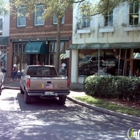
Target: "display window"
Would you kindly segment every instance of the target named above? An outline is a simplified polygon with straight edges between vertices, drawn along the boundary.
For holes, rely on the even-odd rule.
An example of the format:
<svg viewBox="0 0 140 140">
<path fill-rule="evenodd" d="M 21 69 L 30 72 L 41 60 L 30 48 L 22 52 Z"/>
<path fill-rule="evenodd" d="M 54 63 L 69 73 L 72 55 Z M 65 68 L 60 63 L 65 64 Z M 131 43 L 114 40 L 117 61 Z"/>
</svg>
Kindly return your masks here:
<svg viewBox="0 0 140 140">
<path fill-rule="evenodd" d="M 103 49 L 98 52 L 98 50 L 79 50 L 79 57 L 78 70 L 79 76 L 86 76 L 93 75 L 98 73 L 105 75 L 109 74 L 110 75 L 122 75 L 123 68 L 124 62 L 124 58 L 119 57 L 120 50 L 118 49 Z M 125 51 L 122 51 L 122 55 L 123 53 Z"/>
<path fill-rule="evenodd" d="M 25 54 L 24 51 L 26 43 L 14 43 L 14 44 L 13 48 L 14 46 L 13 51 L 14 49 L 13 54 L 13 65 L 16 64 L 17 66 L 18 71 L 23 71 L 29 62 L 28 58 L 29 60 L 29 55 Z"/>
</svg>

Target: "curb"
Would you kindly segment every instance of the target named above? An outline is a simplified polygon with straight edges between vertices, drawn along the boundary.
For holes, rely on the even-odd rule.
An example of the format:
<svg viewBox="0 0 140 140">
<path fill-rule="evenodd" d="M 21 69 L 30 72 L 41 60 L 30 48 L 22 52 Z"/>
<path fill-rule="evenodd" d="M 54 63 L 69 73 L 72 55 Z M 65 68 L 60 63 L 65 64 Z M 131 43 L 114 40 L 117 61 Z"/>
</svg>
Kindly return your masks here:
<svg viewBox="0 0 140 140">
<path fill-rule="evenodd" d="M 17 87 L 9 86 L 4 86 L 3 90 L 4 89 L 12 89 L 19 90 L 21 88 Z"/>
<path fill-rule="evenodd" d="M 73 102 L 86 107 L 90 109 L 92 109 L 99 112 L 107 114 L 118 117 L 124 119 L 130 120 L 135 122 L 139 122 L 140 124 L 140 117 L 132 116 L 133 115 L 124 114 L 117 112 L 116 112 L 109 110 L 94 106 L 95 105 L 92 105 L 82 102 L 71 97 L 68 97 L 67 95 L 67 99 L 71 101 L 73 101 Z"/>
</svg>

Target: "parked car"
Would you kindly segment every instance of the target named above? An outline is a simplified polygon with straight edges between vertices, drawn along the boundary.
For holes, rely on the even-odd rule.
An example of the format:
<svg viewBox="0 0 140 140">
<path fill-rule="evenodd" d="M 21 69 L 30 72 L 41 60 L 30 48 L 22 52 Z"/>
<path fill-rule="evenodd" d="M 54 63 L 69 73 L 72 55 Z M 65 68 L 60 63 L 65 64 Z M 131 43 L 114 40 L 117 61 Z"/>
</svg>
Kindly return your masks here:
<svg viewBox="0 0 140 140">
<path fill-rule="evenodd" d="M 4 87 L 4 77 L 6 70 L 2 68 L 0 68 L 0 96 L 2 91 L 2 90 Z"/>
<path fill-rule="evenodd" d="M 62 105 L 64 105 L 66 100 L 66 96 L 70 93 L 69 90 L 70 83 L 68 78 L 63 76 L 63 77 L 58 75 L 54 66 L 50 65 L 28 65 L 24 71 L 22 77 L 21 75 L 20 84 L 20 90 L 21 94 L 24 94 L 24 100 L 26 104 L 32 103 L 31 102 L 31 98 L 36 96 L 41 97 L 58 97 L 59 99 L 59 103 Z"/>
<path fill-rule="evenodd" d="M 86 57 L 80 60 L 79 63 L 79 67 L 81 67 L 87 64 L 89 64 L 93 62 L 98 62 L 98 56 L 86 56 Z M 103 56 L 100 56 L 100 60 L 104 59 L 103 58 Z"/>
</svg>

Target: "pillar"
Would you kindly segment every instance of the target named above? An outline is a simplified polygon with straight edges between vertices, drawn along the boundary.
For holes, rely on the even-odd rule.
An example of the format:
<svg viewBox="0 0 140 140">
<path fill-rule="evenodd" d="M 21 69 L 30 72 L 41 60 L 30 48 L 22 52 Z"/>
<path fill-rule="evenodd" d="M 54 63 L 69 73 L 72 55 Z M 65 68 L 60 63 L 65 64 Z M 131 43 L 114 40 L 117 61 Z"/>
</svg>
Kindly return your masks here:
<svg viewBox="0 0 140 140">
<path fill-rule="evenodd" d="M 77 83 L 78 81 L 78 50 L 72 50 L 72 54 L 71 63 L 71 83 Z"/>
</svg>

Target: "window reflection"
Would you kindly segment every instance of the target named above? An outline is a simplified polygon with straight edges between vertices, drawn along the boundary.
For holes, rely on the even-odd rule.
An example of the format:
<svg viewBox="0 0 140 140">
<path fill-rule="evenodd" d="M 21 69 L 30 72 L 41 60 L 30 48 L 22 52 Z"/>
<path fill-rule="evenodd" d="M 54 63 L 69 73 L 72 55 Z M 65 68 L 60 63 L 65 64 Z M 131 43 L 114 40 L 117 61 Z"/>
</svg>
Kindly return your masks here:
<svg viewBox="0 0 140 140">
<path fill-rule="evenodd" d="M 118 66 L 119 54 L 119 50 L 113 49 L 107 50 L 107 49 L 105 50 L 100 50 L 100 55 L 98 58 L 98 50 L 79 50 L 79 76 L 84 76 L 93 75 L 98 73 L 102 71 L 102 73 L 106 75 L 106 74 L 117 75 L 118 75 Z M 120 68 L 121 70 L 123 65 L 124 60 L 121 60 L 120 65 L 122 65 Z M 99 63 L 99 68 L 98 65 L 98 61 Z"/>
</svg>

